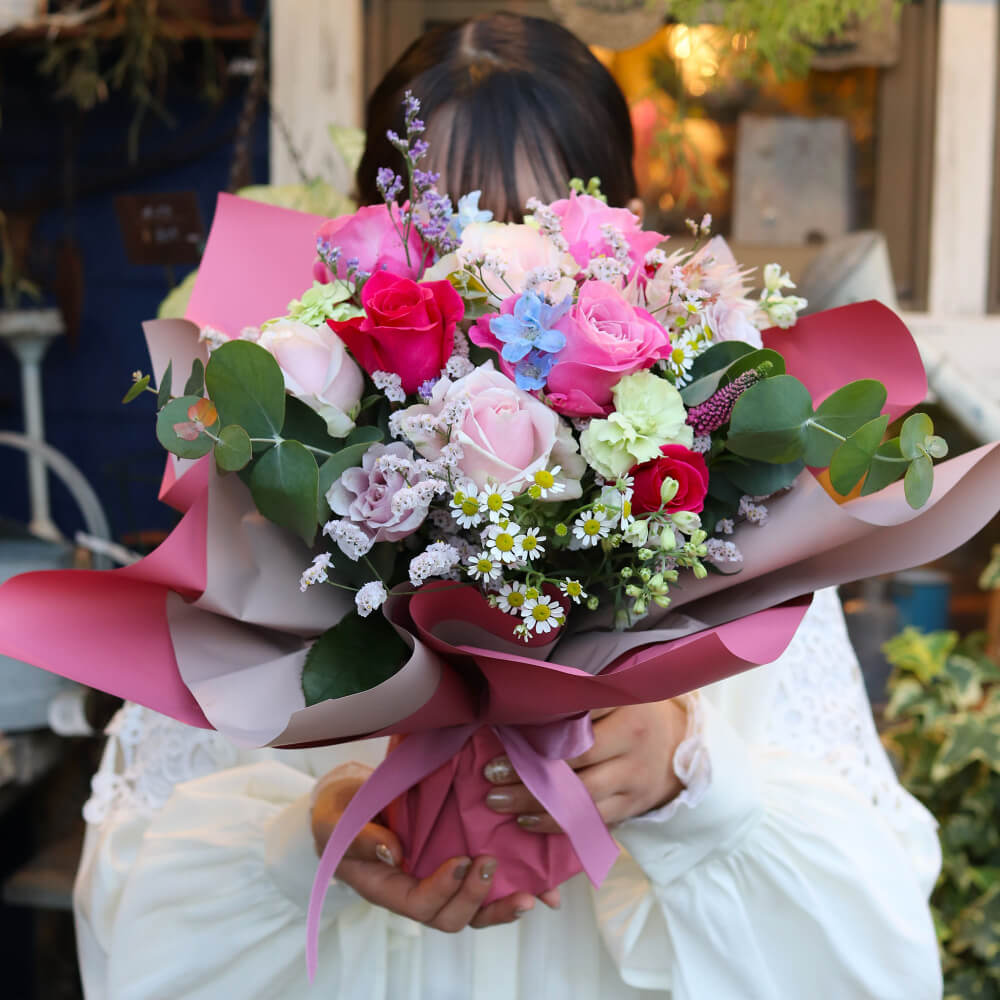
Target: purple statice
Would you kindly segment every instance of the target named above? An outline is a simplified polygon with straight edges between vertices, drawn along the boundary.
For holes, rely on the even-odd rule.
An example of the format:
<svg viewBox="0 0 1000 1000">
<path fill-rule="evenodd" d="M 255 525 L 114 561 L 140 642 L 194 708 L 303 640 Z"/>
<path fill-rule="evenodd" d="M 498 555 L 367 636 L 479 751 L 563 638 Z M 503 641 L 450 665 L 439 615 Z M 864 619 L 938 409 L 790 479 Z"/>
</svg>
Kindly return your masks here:
<svg viewBox="0 0 1000 1000">
<path fill-rule="evenodd" d="M 425 171 L 417 169 L 413 171 L 413 185 L 415 193 L 418 197 L 431 189 L 435 189 L 440 179 L 440 173 L 433 171 Z"/>
<path fill-rule="evenodd" d="M 450 198 L 431 187 L 420 192 L 418 202 L 414 209 L 413 219 L 418 231 L 428 245 L 429 243 L 440 257 L 457 249 L 458 243 L 450 229 L 453 210 Z"/>
<path fill-rule="evenodd" d="M 763 373 L 758 369 L 752 369 L 739 376 L 730 383 L 716 391 L 708 400 L 691 408 L 687 413 L 686 423 L 693 428 L 695 436 L 706 436 L 717 430 L 729 421 L 735 403 L 744 392 L 763 378 Z"/>
<path fill-rule="evenodd" d="M 317 238 L 317 255 L 322 263 L 332 275 L 336 276 L 341 253 L 341 249 L 333 245 L 329 239 L 325 238 Z"/>
<path fill-rule="evenodd" d="M 403 184 L 403 179 L 388 167 L 381 167 L 377 172 L 376 181 L 376 185 L 385 202 L 388 204 L 394 202 L 402 190 Z"/>
</svg>

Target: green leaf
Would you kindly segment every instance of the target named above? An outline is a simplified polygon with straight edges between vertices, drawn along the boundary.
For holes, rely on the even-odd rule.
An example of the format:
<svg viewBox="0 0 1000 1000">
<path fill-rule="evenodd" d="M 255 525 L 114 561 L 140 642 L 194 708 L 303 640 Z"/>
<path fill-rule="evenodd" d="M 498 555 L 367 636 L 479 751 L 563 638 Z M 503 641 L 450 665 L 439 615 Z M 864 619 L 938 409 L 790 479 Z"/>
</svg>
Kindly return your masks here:
<svg viewBox="0 0 1000 1000">
<path fill-rule="evenodd" d="M 931 418 L 923 413 L 916 413 L 909 416 L 902 425 L 900 436 L 900 445 L 902 456 L 910 460 L 915 459 L 921 454 L 925 439 L 933 434 L 934 427 Z"/>
<path fill-rule="evenodd" d="M 764 365 L 770 365 L 767 377 L 773 377 L 787 373 L 784 358 L 777 351 L 766 349 L 755 350 L 741 356 L 728 366 L 723 374 L 720 385 L 726 385 L 748 371 L 759 368 Z"/>
<path fill-rule="evenodd" d="M 250 461 L 252 457 L 252 447 L 249 436 L 243 428 L 238 425 L 226 425 L 219 433 L 219 441 L 215 444 L 214 452 L 216 463 L 221 471 L 237 471 L 245 467 Z"/>
<path fill-rule="evenodd" d="M 251 493 L 260 513 L 273 522 L 294 532 L 310 545 L 315 537 L 318 515 L 318 469 L 314 456 L 301 444 L 294 441 L 283 441 L 259 457 L 249 476 Z"/>
<path fill-rule="evenodd" d="M 740 341 L 722 341 L 711 346 L 695 359 L 689 372 L 690 378 L 694 381 L 714 372 L 721 372 L 727 369 L 734 361 L 743 356 L 755 352 L 754 348 L 750 345 Z"/>
<path fill-rule="evenodd" d="M 331 437 L 327 430 L 326 421 L 311 408 L 300 400 L 288 395 L 285 404 L 285 417 L 281 435 L 285 439 L 298 441 L 306 445 L 334 454 L 342 445 L 342 440 Z"/>
<path fill-rule="evenodd" d="M 842 496 L 848 495 L 869 469 L 889 422 L 888 415 L 882 415 L 866 423 L 850 436 L 833 454 L 829 468 L 831 485 Z"/>
<path fill-rule="evenodd" d="M 381 613 L 374 613 L 365 619 L 353 610 L 337 624 L 320 636 L 307 655 L 302 675 L 302 688 L 307 706 L 369 690 L 389 679 L 401 668 L 411 654 L 409 648 Z"/>
<path fill-rule="evenodd" d="M 712 467 L 709 480 L 708 495 L 721 502 L 728 510 L 735 511 L 739 505 L 741 498 L 744 494 L 743 490 L 737 486 L 728 478 L 726 467 L 720 464 Z"/>
<path fill-rule="evenodd" d="M 912 460 L 904 475 L 904 493 L 908 504 L 914 509 L 918 509 L 924 505 L 930 497 L 933 486 L 933 467 L 931 459 L 925 455 L 921 455 Z"/>
<path fill-rule="evenodd" d="M 348 446 L 363 443 L 379 443 L 384 440 L 383 433 L 379 427 L 370 425 L 365 425 L 361 426 L 356 426 L 349 434 L 342 444 Z"/>
<path fill-rule="evenodd" d="M 209 453 L 214 446 L 214 440 L 202 432 L 193 442 L 179 437 L 174 429 L 175 425 L 190 423 L 188 408 L 201 402 L 201 398 L 196 396 L 183 396 L 169 402 L 158 412 L 156 426 L 156 437 L 166 450 L 182 458 L 199 458 Z M 215 433 L 220 423 L 217 421 L 207 429 Z"/>
<path fill-rule="evenodd" d="M 752 496 L 768 496 L 790 485 L 804 468 L 804 463 L 800 460 L 788 463 L 774 464 L 765 462 L 728 459 L 713 466 L 712 474 L 724 467 L 727 478 L 744 494 Z"/>
<path fill-rule="evenodd" d="M 210 396 L 217 407 L 223 424 L 237 424 L 243 427 L 251 438 L 274 438 L 280 434 L 285 418 L 285 392 L 283 375 L 276 361 L 266 350 L 251 342 L 234 340 L 224 344 L 213 351 L 206 369 L 206 383 Z"/>
<path fill-rule="evenodd" d="M 185 395 L 194 395 L 199 396 L 203 395 L 205 386 L 205 370 L 203 362 L 197 358 L 193 361 L 191 373 L 185 385 L 184 391 Z"/>
<path fill-rule="evenodd" d="M 134 400 L 146 390 L 150 383 L 150 376 L 147 375 L 134 382 L 125 395 L 122 400 L 122 404 L 128 404 Z"/>
<path fill-rule="evenodd" d="M 802 457 L 804 448 L 803 430 L 813 412 L 811 397 L 805 386 L 792 376 L 780 375 L 760 381 L 741 394 L 733 409 L 727 446 L 730 451 L 743 457 L 778 464 L 793 462 Z"/>
<path fill-rule="evenodd" d="M 829 466 L 834 452 L 843 443 L 839 438 L 847 439 L 865 424 L 879 416 L 886 400 L 886 390 L 883 384 L 875 380 L 866 379 L 849 383 L 829 396 L 817 409 L 805 432 L 806 451 L 804 457 L 807 465 L 822 468 Z"/>
<path fill-rule="evenodd" d="M 170 399 L 172 390 L 172 359 L 168 364 L 163 376 L 158 385 L 157 400 L 157 409 L 160 410 L 167 405 Z M 199 394 L 190 394 L 193 395 L 201 395 Z"/>
<path fill-rule="evenodd" d="M 359 443 L 347 446 L 325 461 L 319 470 L 318 488 L 320 497 L 324 498 L 333 484 L 346 469 L 360 465 L 363 457 L 370 446 L 370 442 L 359 442 Z"/>
<path fill-rule="evenodd" d="M 902 477 L 906 468 L 906 461 L 902 458 L 900 448 L 900 439 L 896 437 L 880 445 L 876 451 L 862 489 L 862 496 L 866 496 L 879 491 Z"/>
</svg>

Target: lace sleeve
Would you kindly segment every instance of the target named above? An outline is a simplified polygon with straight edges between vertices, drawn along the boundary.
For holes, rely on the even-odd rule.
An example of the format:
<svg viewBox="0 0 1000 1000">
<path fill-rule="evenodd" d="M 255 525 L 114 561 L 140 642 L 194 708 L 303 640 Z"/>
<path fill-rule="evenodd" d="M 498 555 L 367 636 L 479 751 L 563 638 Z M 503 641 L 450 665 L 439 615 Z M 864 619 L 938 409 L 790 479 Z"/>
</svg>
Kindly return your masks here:
<svg viewBox="0 0 1000 1000">
<path fill-rule="evenodd" d="M 119 808 L 148 817 L 160 810 L 170 797 L 175 785 L 233 766 L 238 762 L 239 751 L 215 731 L 191 727 L 136 704 L 129 703 L 117 712 L 107 729 L 108 743 L 101 766 L 92 780 L 91 796 L 84 805 L 83 816 L 89 824 L 99 824 Z"/>
</svg>

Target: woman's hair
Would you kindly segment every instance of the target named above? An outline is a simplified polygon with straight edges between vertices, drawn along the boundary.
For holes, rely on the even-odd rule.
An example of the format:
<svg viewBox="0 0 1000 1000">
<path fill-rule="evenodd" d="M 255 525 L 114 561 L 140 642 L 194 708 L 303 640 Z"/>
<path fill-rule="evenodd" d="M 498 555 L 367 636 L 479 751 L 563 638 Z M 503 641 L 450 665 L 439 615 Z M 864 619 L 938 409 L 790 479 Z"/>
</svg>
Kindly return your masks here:
<svg viewBox="0 0 1000 1000">
<path fill-rule="evenodd" d="M 388 129 L 404 133 L 402 99 L 408 89 L 420 100 L 431 152 L 421 167 L 441 172 L 439 190 L 455 198 L 474 189 L 482 190 L 481 204 L 501 220 L 520 220 L 527 196 L 550 200 L 566 195 L 570 177 L 599 177 L 609 204 L 622 207 L 638 193 L 632 166 L 633 132 L 627 104 L 613 77 L 578 38 L 549 20 L 499 13 L 428 31 L 411 45 L 381 81 L 368 102 L 366 117 L 367 144 L 357 172 L 358 197 L 364 205 L 382 201 L 376 185 L 376 171 L 383 166 L 402 172 L 402 157 L 385 136 Z"/>
</svg>

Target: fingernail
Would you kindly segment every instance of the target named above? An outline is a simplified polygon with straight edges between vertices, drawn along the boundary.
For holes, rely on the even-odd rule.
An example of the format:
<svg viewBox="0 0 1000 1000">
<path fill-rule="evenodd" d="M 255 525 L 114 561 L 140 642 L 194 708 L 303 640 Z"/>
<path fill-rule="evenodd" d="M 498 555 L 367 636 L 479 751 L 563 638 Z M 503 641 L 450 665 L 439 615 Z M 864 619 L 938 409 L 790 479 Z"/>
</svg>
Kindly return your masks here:
<svg viewBox="0 0 1000 1000">
<path fill-rule="evenodd" d="M 495 859 L 489 859 L 484 862 L 480 870 L 480 878 L 484 881 L 489 881 L 493 876 L 497 867 L 497 863 Z"/>
<path fill-rule="evenodd" d="M 516 821 L 518 825 L 524 828 L 533 828 L 539 825 L 541 821 L 541 817 L 537 815 L 528 814 L 518 816 Z"/>
<path fill-rule="evenodd" d="M 515 919 L 519 919 L 526 913 L 530 912 L 529 908 L 519 908 L 514 911 L 514 915 Z"/>
<path fill-rule="evenodd" d="M 488 793 L 486 797 L 486 804 L 490 807 L 496 809 L 501 809 L 509 808 L 513 802 L 513 797 L 511 793 L 505 791 L 495 790 Z"/>
<path fill-rule="evenodd" d="M 484 768 L 484 775 L 489 782 L 496 783 L 500 783 L 508 781 L 515 775 L 510 761 L 505 757 L 499 757 L 489 762 Z"/>
<path fill-rule="evenodd" d="M 471 863 L 470 859 L 466 859 L 457 865 L 453 872 L 455 879 L 460 881 L 464 879 L 470 869 Z"/>
</svg>

